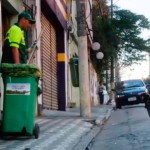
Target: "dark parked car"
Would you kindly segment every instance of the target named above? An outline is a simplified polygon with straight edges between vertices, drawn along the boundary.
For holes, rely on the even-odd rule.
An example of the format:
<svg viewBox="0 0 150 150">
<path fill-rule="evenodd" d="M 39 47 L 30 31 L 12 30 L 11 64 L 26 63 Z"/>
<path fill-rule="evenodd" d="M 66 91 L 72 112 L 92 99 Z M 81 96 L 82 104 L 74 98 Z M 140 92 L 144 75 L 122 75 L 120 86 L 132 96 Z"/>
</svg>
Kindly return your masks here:
<svg viewBox="0 0 150 150">
<path fill-rule="evenodd" d="M 150 84 L 146 84 L 146 87 L 150 95 Z"/>
<path fill-rule="evenodd" d="M 112 90 L 115 92 L 115 96 L 116 108 L 122 109 L 121 108 L 122 106 L 127 105 L 137 104 L 141 103 L 145 103 L 149 97 L 147 88 L 146 87 L 146 86 L 142 80 L 138 79 L 133 79 L 135 80 L 127 80 L 119 82 L 116 83 L 115 87 L 116 88 Z"/>
</svg>

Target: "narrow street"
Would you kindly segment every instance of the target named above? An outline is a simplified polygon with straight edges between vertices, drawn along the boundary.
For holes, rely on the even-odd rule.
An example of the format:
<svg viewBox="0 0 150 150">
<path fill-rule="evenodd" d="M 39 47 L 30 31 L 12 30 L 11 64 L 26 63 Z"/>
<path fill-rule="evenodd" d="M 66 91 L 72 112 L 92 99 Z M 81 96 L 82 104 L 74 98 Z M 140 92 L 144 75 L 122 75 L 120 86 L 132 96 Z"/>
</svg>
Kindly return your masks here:
<svg viewBox="0 0 150 150">
<path fill-rule="evenodd" d="M 149 150 L 150 148 L 150 119 L 147 113 L 147 111 L 144 107 L 144 105 L 136 105 L 132 106 L 126 106 L 122 108 L 124 109 L 114 111 L 111 116 L 110 118 L 96 137 L 91 143 L 89 147 L 88 146 L 89 150 Z"/>
</svg>

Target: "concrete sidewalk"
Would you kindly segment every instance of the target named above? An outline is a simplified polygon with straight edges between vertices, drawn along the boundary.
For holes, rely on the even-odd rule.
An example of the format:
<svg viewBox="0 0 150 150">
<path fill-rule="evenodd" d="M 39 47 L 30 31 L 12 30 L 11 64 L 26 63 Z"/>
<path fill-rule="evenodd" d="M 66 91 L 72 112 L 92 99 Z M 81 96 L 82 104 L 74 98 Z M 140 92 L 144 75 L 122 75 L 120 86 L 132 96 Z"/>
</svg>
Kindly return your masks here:
<svg viewBox="0 0 150 150">
<path fill-rule="evenodd" d="M 73 143 L 69 142 L 71 144 L 67 146 L 68 142 L 68 140 L 66 144 L 63 137 L 62 139 L 63 147 L 63 149 L 61 146 L 61 150 L 85 150 L 88 146 L 94 137 L 97 135 L 101 128 L 99 127 L 105 123 L 105 122 L 110 116 L 113 109 L 112 105 L 100 105 L 91 108 L 91 117 L 87 119 L 88 118 L 84 118 L 80 117 L 80 108 L 66 108 L 68 109 L 64 112 L 60 111 L 44 110 L 43 113 L 43 117 L 44 117 L 52 119 L 58 119 L 63 118 L 64 122 L 67 119 L 72 119 L 76 122 L 79 118 L 81 121 L 79 125 L 78 123 L 75 127 L 75 131 L 76 130 L 82 125 L 86 122 L 86 128 L 89 127 L 89 129 L 85 131 L 83 127 L 83 132 L 75 139 L 72 140 L 74 141 Z M 59 150 L 59 148 L 55 148 L 55 150 Z M 61 140 L 59 140 L 60 142 L 61 144 Z M 68 137 L 70 136 L 68 135 L 67 135 Z"/>
<path fill-rule="evenodd" d="M 40 127 L 40 133 L 39 138 L 35 140 L 33 136 L 33 138 L 26 139 L 20 138 L 15 138 L 10 140 L 6 140 L 0 139 L 0 150 L 23 150 L 27 149 L 36 150 L 86 150 L 88 146 L 90 143 L 100 130 L 102 126 L 101 126 L 109 117 L 110 116 L 113 109 L 112 105 L 98 105 L 100 106 L 92 107 L 91 110 L 91 118 L 84 118 L 80 117 L 80 109 L 78 108 L 69 108 L 64 112 L 60 111 L 44 110 L 42 116 L 35 119 L 35 123 L 38 123 Z"/>
<path fill-rule="evenodd" d="M 111 114 L 111 113 L 113 109 L 112 105 L 97 105 L 99 106 L 95 106 L 91 108 L 91 117 L 89 118 L 84 118 L 80 116 L 80 108 L 67 108 L 66 111 L 48 110 L 43 110 L 42 116 L 44 117 L 55 118 L 75 118 L 73 119 L 82 118 L 85 122 L 85 120 L 94 121 L 92 122 L 96 125 L 100 125 L 103 124 L 104 121 L 108 119 Z"/>
</svg>

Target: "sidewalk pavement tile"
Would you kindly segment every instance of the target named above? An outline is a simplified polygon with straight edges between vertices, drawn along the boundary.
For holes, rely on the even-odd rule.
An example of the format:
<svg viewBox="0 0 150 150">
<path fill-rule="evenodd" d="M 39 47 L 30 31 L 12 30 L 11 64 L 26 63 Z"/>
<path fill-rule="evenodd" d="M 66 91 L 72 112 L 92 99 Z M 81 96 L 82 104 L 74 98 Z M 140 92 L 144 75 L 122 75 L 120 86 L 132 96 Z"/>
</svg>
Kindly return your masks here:
<svg viewBox="0 0 150 150">
<path fill-rule="evenodd" d="M 35 119 L 35 122 L 39 124 L 40 128 L 40 135 L 38 139 L 36 141 L 34 138 L 21 140 L 19 139 L 14 139 L 10 141 L 0 140 L 0 149 L 23 150 L 27 148 L 34 150 L 49 150 L 49 148 L 52 150 L 85 150 L 86 148 L 93 139 L 96 136 L 100 129 L 102 124 L 107 120 L 111 113 L 112 107 L 111 105 L 100 105 L 91 108 L 91 116 L 89 119 L 81 117 L 80 114 L 80 108 L 67 108 L 65 112 L 64 111 L 44 110 L 42 116 Z"/>
<path fill-rule="evenodd" d="M 86 131 L 86 133 L 83 132 L 83 133 L 76 143 L 71 150 L 79 150 L 83 149 L 84 150 L 98 133 L 100 131 L 100 127 L 99 126 L 103 125 L 105 122 L 110 116 L 113 109 L 113 106 L 111 105 L 99 105 L 91 108 L 91 117 L 87 119 L 80 116 L 80 108 L 67 108 L 65 112 L 60 111 L 46 110 L 43 111 L 43 116 L 49 117 L 52 118 L 61 118 L 65 119 L 71 118 L 75 120 L 76 119 L 80 119 L 85 122 L 86 121 L 91 123 L 92 124 L 93 124 L 90 131 Z"/>
<path fill-rule="evenodd" d="M 85 120 L 91 120 L 95 121 L 96 126 L 97 125 L 102 123 L 100 122 L 104 120 L 104 119 L 108 119 L 108 118 L 111 114 L 112 109 L 113 109 L 112 105 L 100 105 L 92 107 L 91 108 L 91 117 L 89 118 L 84 118 L 80 116 L 80 108 L 67 108 L 66 111 L 49 110 L 45 110 L 44 108 L 42 116 L 44 117 L 55 118 L 62 118 L 60 117 L 68 118 L 72 118 L 74 119 L 79 118 Z"/>
</svg>

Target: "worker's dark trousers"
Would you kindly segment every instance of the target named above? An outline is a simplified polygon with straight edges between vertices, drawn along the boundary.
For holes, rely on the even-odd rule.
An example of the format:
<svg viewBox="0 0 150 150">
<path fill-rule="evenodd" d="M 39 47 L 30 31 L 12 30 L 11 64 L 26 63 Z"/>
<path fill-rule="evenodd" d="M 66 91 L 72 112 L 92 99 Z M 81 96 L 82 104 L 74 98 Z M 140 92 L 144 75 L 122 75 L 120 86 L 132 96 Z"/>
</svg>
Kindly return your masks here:
<svg viewBox="0 0 150 150">
<path fill-rule="evenodd" d="M 103 93 L 99 93 L 100 104 L 103 104 L 104 102 L 104 97 Z"/>
</svg>

